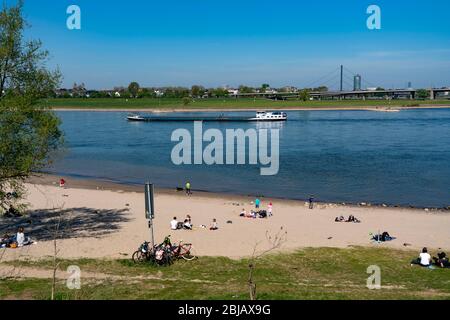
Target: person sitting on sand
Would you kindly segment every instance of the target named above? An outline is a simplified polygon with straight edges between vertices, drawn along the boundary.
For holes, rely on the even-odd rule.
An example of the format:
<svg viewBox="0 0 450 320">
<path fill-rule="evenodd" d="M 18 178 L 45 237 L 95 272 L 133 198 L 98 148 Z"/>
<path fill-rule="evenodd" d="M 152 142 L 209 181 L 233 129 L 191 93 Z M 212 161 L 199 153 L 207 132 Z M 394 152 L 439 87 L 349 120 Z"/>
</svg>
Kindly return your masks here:
<svg viewBox="0 0 450 320">
<path fill-rule="evenodd" d="M 213 221 L 211 225 L 210 230 L 214 230 L 213 231 L 220 229 L 218 227 L 217 220 L 215 219 L 213 219 Z"/>
<path fill-rule="evenodd" d="M 183 229 L 188 230 L 192 230 L 192 226 L 188 219 L 185 219 L 184 223 L 183 224 Z"/>
<path fill-rule="evenodd" d="M 438 257 L 433 257 L 433 259 L 436 265 L 442 268 L 450 268 L 450 263 L 448 257 L 447 257 L 445 252 L 440 252 L 439 254 L 438 252 Z"/>
<path fill-rule="evenodd" d="M 415 259 L 411 262 L 411 266 L 412 265 L 416 264 L 424 267 L 429 267 L 431 264 L 431 257 L 426 247 L 425 247 L 419 255 L 419 258 Z"/>
<path fill-rule="evenodd" d="M 247 213 L 245 209 L 243 208 L 240 214 L 240 217 L 246 217 Z"/>
<path fill-rule="evenodd" d="M 8 246 L 14 241 L 11 236 L 7 233 L 0 239 L 0 248 L 6 247 L 10 247 Z"/>
<path fill-rule="evenodd" d="M 172 231 L 173 230 L 178 230 L 178 224 L 177 217 L 174 217 L 172 221 L 170 223 Z"/>
</svg>

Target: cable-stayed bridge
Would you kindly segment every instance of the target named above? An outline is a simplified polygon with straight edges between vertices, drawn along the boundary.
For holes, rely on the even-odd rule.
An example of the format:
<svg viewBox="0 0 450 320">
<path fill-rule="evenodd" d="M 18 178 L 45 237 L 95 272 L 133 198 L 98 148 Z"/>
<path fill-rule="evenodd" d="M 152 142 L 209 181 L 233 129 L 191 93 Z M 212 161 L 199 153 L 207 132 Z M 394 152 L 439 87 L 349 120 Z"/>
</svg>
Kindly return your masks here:
<svg viewBox="0 0 450 320">
<path fill-rule="evenodd" d="M 408 99 L 416 99 L 419 89 L 408 88 L 404 89 L 384 89 L 368 81 L 358 74 L 355 73 L 343 66 L 339 67 L 303 87 L 310 89 L 309 96 L 314 99 L 362 99 L 378 97 L 385 97 L 395 99 L 399 98 Z M 272 99 L 286 99 L 298 96 L 298 92 L 271 92 L 261 93 L 239 93 L 235 97 L 266 97 Z M 446 98 L 450 98 L 450 87 L 445 88 L 428 88 L 430 99 L 433 100 L 437 98 L 439 94 L 443 93 Z M 314 88 L 319 88 L 321 87 L 327 87 L 328 91 L 314 91 Z M 362 89 L 364 87 L 367 89 Z"/>
</svg>

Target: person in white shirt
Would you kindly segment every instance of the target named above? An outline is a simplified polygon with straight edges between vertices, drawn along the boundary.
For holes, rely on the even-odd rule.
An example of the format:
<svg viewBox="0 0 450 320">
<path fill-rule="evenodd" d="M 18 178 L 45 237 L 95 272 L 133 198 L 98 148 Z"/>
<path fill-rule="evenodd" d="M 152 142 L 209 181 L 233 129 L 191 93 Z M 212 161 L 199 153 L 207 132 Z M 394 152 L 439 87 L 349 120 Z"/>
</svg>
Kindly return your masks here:
<svg viewBox="0 0 450 320">
<path fill-rule="evenodd" d="M 271 201 L 268 206 L 268 215 L 269 217 L 273 216 L 272 209 L 273 211 L 273 205 Z"/>
<path fill-rule="evenodd" d="M 428 252 L 427 248 L 423 248 L 422 252 L 419 254 L 419 258 L 415 259 L 411 262 L 411 265 L 415 265 L 413 264 L 419 265 L 425 267 L 429 267 L 432 263 L 431 264 L 432 259 L 429 253 Z"/>
<path fill-rule="evenodd" d="M 16 240 L 18 247 L 23 247 L 25 243 L 25 241 L 24 228 L 20 227 L 16 235 Z"/>
<path fill-rule="evenodd" d="M 423 248 L 422 253 L 421 252 L 419 256 L 420 260 L 420 265 L 425 266 L 429 266 L 431 263 L 431 257 L 429 253 L 428 252 L 427 248 Z"/>
<path fill-rule="evenodd" d="M 178 230 L 178 222 L 176 217 L 175 216 L 171 222 L 170 221 L 171 229 L 174 230 Z"/>
<path fill-rule="evenodd" d="M 210 230 L 214 230 L 212 231 L 218 230 L 218 226 L 217 221 L 216 219 L 213 219 L 212 226 L 211 224 Z"/>
</svg>

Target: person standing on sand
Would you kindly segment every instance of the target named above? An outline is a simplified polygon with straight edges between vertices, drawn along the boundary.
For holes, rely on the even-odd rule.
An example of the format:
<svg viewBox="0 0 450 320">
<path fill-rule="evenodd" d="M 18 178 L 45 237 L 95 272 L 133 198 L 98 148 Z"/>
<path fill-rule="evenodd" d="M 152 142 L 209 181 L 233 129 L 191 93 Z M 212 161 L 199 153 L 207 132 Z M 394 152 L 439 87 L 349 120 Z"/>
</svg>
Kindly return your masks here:
<svg viewBox="0 0 450 320">
<path fill-rule="evenodd" d="M 185 187 L 186 191 L 186 193 L 188 196 L 192 195 L 191 189 L 191 185 L 190 182 L 187 182 Z"/>
<path fill-rule="evenodd" d="M 314 196 L 310 196 L 309 201 L 309 209 L 312 209 L 310 210 L 314 209 Z"/>
<path fill-rule="evenodd" d="M 271 201 L 268 206 L 268 215 L 270 218 L 273 214 L 272 212 L 273 208 L 273 205 Z"/>
<path fill-rule="evenodd" d="M 66 187 L 65 186 L 66 181 L 62 178 L 60 180 L 60 187 L 62 188 Z"/>
<path fill-rule="evenodd" d="M 255 208 L 257 209 L 261 208 L 260 207 L 261 202 L 259 198 L 256 198 L 255 203 Z"/>
</svg>

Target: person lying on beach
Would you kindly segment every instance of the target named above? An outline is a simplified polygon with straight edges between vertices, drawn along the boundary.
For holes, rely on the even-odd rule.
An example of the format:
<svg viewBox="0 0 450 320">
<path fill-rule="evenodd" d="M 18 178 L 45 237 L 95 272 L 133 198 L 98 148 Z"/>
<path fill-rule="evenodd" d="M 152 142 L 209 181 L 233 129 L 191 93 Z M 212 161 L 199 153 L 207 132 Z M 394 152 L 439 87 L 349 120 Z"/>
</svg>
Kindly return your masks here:
<svg viewBox="0 0 450 320">
<path fill-rule="evenodd" d="M 438 255 L 438 257 L 433 257 L 433 258 L 435 265 L 436 265 L 442 268 L 450 268 L 450 263 L 448 257 L 447 257 L 445 252 L 439 252 Z"/>
<path fill-rule="evenodd" d="M 341 215 L 342 216 L 338 217 L 335 218 L 335 222 L 344 222 L 345 220 L 345 218 Z"/>
<path fill-rule="evenodd" d="M 267 218 L 267 211 L 263 210 L 262 210 L 258 212 L 257 211 L 257 216 L 260 218 L 264 219 Z"/>
<path fill-rule="evenodd" d="M 217 220 L 215 219 L 213 219 L 212 226 L 211 224 L 210 230 L 214 230 L 213 231 L 220 229 L 218 227 Z"/>
<path fill-rule="evenodd" d="M 426 247 L 425 247 L 419 255 L 419 257 L 418 258 L 411 261 L 411 265 L 419 265 L 425 267 L 429 267 L 431 264 L 431 257 Z"/>
<path fill-rule="evenodd" d="M 383 232 L 381 235 L 379 234 L 373 236 L 371 240 L 378 241 L 384 242 L 393 240 L 394 238 L 390 236 L 391 235 L 387 232 Z"/>
</svg>

